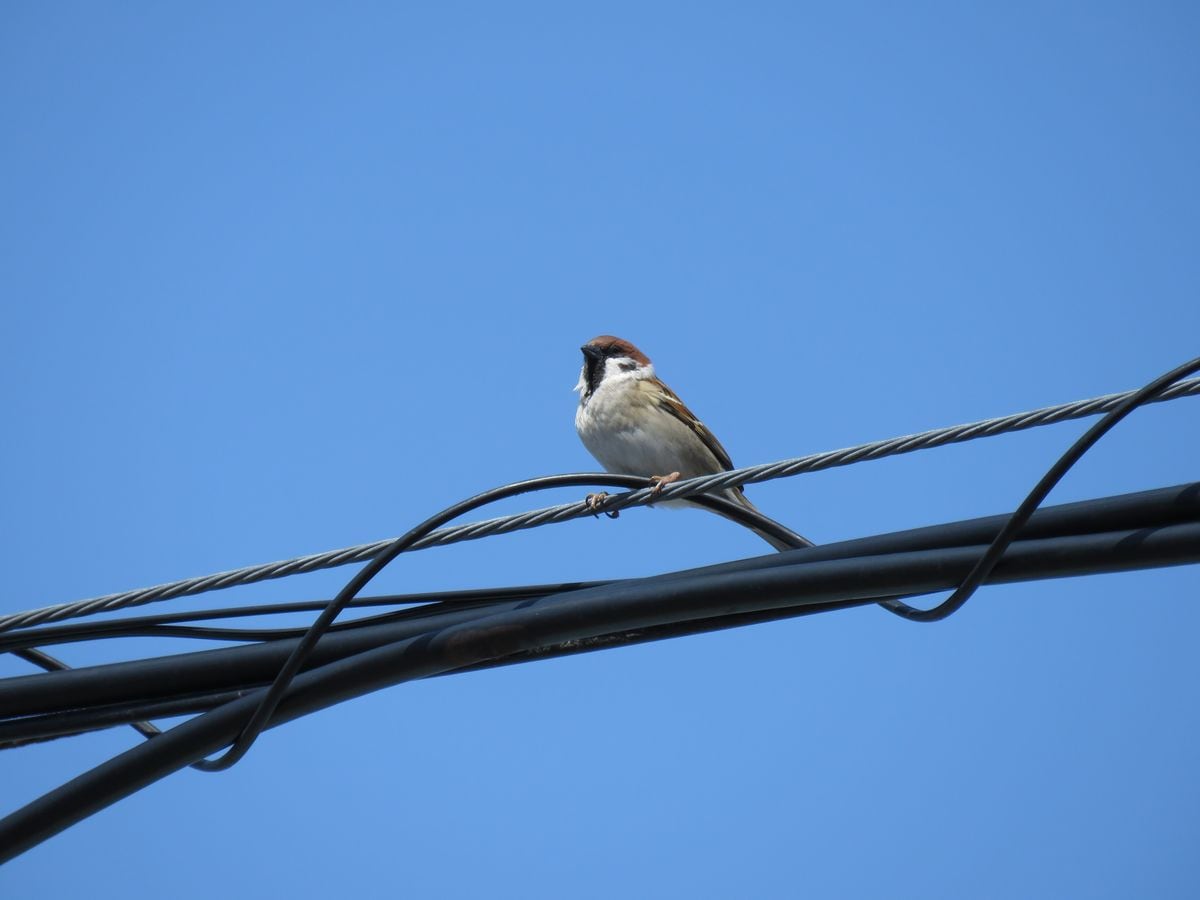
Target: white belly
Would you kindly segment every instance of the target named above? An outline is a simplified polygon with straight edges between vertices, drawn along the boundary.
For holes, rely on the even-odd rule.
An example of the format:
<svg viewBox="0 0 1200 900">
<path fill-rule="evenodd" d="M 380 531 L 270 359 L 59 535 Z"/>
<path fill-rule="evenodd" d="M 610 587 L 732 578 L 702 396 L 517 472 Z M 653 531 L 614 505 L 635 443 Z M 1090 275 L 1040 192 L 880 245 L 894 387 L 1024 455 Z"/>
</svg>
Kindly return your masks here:
<svg viewBox="0 0 1200 900">
<path fill-rule="evenodd" d="M 627 393 L 624 384 L 611 389 L 602 384 L 586 405 L 581 404 L 576 413 L 576 428 L 585 447 L 608 472 L 643 476 L 666 475 L 676 471 L 686 478 L 723 471 L 720 464 L 695 433 L 685 424 L 667 412 L 654 407 L 643 394 Z"/>
</svg>

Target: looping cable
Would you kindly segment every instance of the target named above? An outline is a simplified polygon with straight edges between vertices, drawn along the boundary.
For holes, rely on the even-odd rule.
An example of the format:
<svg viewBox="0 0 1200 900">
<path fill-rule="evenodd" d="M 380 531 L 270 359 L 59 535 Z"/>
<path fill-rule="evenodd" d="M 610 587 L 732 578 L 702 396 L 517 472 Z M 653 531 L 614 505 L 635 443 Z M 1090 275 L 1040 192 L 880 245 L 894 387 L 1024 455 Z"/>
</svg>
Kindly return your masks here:
<svg viewBox="0 0 1200 900">
<path fill-rule="evenodd" d="M 1078 439 L 1043 476 L 1008 520 L 971 571 L 951 596 L 936 606 L 923 610 L 896 599 L 883 601 L 879 605 L 904 618 L 918 622 L 935 622 L 943 620 L 961 608 L 991 573 L 1022 528 L 1051 491 L 1065 475 L 1107 432 L 1138 407 L 1158 397 L 1178 381 L 1200 370 L 1200 356 L 1166 373 L 1124 399 Z"/>
</svg>

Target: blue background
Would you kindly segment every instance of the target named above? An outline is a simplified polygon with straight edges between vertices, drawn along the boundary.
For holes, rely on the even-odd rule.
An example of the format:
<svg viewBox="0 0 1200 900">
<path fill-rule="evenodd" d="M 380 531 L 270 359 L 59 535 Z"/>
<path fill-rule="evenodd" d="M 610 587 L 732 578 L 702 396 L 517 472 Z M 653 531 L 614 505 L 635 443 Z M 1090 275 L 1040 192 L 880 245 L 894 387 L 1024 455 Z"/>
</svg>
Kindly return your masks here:
<svg viewBox="0 0 1200 900">
<path fill-rule="evenodd" d="M 580 343 L 601 331 L 631 338 L 744 465 L 1136 387 L 1197 353 L 1200 318 L 1200 15 L 1193 3 L 635 4 L 175 4 L 7 2 L 0 11 L 0 279 L 4 426 L 0 457 L 4 613 L 382 538 L 475 491 L 535 474 L 596 469 L 572 431 Z M 268 732 L 241 765 L 219 776 L 180 772 L 56 837 L 0 871 L 0 889 L 9 897 L 430 896 L 1194 897 L 1200 891 L 1196 568 L 990 588 L 944 625 L 914 626 L 873 608 L 401 686 Z M 1076 423 L 751 487 L 759 507 L 821 542 L 1011 509 L 1085 424 Z M 643 575 L 764 552 L 754 536 L 700 511 L 643 510 L 415 554 L 392 565 L 371 590 L 405 591 Z M 1051 503 L 1197 479 L 1198 400 L 1137 411 L 1071 473 Z M 12 809 L 139 740 L 123 729 L 0 754 L 3 810 Z M 346 569 L 170 606 L 329 597 L 350 574 Z M 135 640 L 60 649 L 70 664 L 180 650 L 185 644 Z M 571 490 L 500 506 L 488 514 L 576 499 Z M 6 656 L 0 675 L 30 671 Z"/>
</svg>

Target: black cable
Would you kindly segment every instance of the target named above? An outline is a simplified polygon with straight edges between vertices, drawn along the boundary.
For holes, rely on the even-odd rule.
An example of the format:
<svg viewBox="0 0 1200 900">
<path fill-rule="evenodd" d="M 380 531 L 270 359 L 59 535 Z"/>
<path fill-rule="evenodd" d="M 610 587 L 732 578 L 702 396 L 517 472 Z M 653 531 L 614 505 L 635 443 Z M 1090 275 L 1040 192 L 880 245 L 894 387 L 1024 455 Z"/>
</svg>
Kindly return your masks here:
<svg viewBox="0 0 1200 900">
<path fill-rule="evenodd" d="M 552 486 L 578 486 L 598 484 L 599 480 L 578 481 L 572 476 L 533 480 L 492 490 L 468 499 L 436 515 L 394 542 L 354 577 L 306 631 L 242 733 L 231 748 L 220 759 L 196 761 L 193 766 L 204 771 L 220 771 L 236 763 L 251 746 L 290 682 L 322 635 L 329 631 L 334 619 L 366 584 L 399 554 L 437 527 L 465 513 L 497 500 Z M 899 600 L 883 601 L 881 605 L 898 615 L 914 621 L 930 622 L 944 619 L 962 607 L 995 566 L 1020 529 L 1066 472 L 1110 429 L 1134 409 L 1158 395 L 1175 382 L 1200 369 L 1200 357 L 1169 372 L 1126 399 L 1097 423 L 1064 454 L 1039 482 L 993 541 L 970 574 L 946 601 L 929 610 L 919 610 Z M 188 631 L 176 631 L 176 635 L 212 637 L 220 631 L 192 629 Z M 811 546 L 808 541 L 792 533 L 784 537 L 796 546 Z M 294 633 L 290 629 L 264 633 L 273 636 Z M 255 635 L 235 639 L 258 639 L 264 632 Z M 640 486 L 640 479 L 632 486 Z"/>
<path fill-rule="evenodd" d="M 298 676 L 298 671 L 334 618 L 367 582 L 420 534 L 485 503 L 548 486 L 563 486 L 579 476 L 553 476 L 496 489 L 456 505 L 389 545 L 378 568 L 368 565 L 339 594 L 298 642 L 270 689 L 230 702 L 116 758 L 0 822 L 0 847 L 4 853 L 31 845 L 68 817 L 73 821 L 147 782 L 233 740 L 225 756 L 196 764 L 211 771 L 230 766 L 242 756 L 262 729 L 367 689 L 527 654 L 570 641 L 601 639 L 619 624 L 632 632 L 679 625 L 729 613 L 731 600 L 719 593 L 726 578 L 751 579 L 741 586 L 753 600 L 747 615 L 786 605 L 790 598 L 781 594 L 790 571 L 766 566 L 721 577 L 660 581 L 654 606 L 691 595 L 690 611 L 671 601 L 664 612 L 643 611 L 629 603 L 626 584 L 607 585 L 552 598 L 554 606 L 536 599 L 501 613 L 487 612 L 482 620 L 461 623 L 361 653 Z M 1021 528 L 1067 470 L 1125 415 L 1179 379 L 1200 369 L 1199 358 L 1165 375 L 1125 400 L 1075 444 L 1042 479 L 980 557 L 972 546 L 945 552 L 924 577 L 940 581 L 952 559 L 974 561 L 949 600 L 930 610 L 917 610 L 898 601 L 888 601 L 888 609 L 919 621 L 937 621 L 958 609 L 981 583 L 1014 567 L 1006 553 Z M 1094 571 L 1194 560 L 1200 550 L 1200 532 L 1194 524 L 1057 540 L 1055 548 L 1042 550 L 1036 541 L 1023 541 L 1022 553 L 1033 555 L 1033 569 L 1067 575 L 1060 565 L 1071 549 L 1105 540 L 1104 561 Z M 857 578 L 848 596 L 844 574 L 837 586 L 841 602 L 872 599 L 861 593 L 867 580 Z M 806 593 L 803 598 L 790 597 L 792 604 L 811 606 L 836 600 Z M 907 594 L 927 592 L 907 584 L 880 593 Z M 801 567 L 815 574 L 829 568 L 829 563 L 813 562 Z M 897 553 L 887 560 L 890 565 L 916 564 Z M 124 772 L 120 783 L 103 785 L 104 778 Z M 328 682 L 328 692 L 318 698 L 312 693 Z M 591 476 L 586 484 L 613 484 Z"/>
<path fill-rule="evenodd" d="M 0 679 L 0 720 L 57 711 L 142 702 L 156 702 L 170 697 L 257 686 L 271 681 L 296 643 L 283 640 L 160 656 L 151 659 L 109 663 L 66 672 Z M 1200 521 L 1200 482 L 1040 508 L 1021 531 L 1020 540 L 1135 530 Z M 860 538 L 787 553 L 731 561 L 688 570 L 651 576 L 655 580 L 666 581 L 833 560 L 851 560 L 919 550 L 942 551 L 958 547 L 973 547 L 980 556 L 1010 517 L 1004 514 Z M 319 665 L 428 630 L 478 617 L 468 604 L 433 604 L 403 611 L 406 618 L 329 634 L 315 647 L 309 665 Z M 509 608 L 524 600 L 596 586 L 592 584 L 571 583 L 555 586 L 538 585 L 471 592 L 470 599 L 498 609 Z M 43 629 L 28 629 L 31 637 L 39 636 Z"/>
<path fill-rule="evenodd" d="M 236 690 L 218 690 L 168 699 L 128 702 L 26 716 L 13 720 L 0 722 L 0 751 L 36 742 L 74 736 L 139 720 L 206 712 L 266 685 L 266 681 L 242 684 Z M 437 677 L 586 653 L 763 623 L 874 604 L 878 598 L 867 598 L 791 608 L 710 617 L 676 625 L 620 631 L 492 660 L 438 673 Z"/>
<path fill-rule="evenodd" d="M 0 682 L 0 696 L 6 709 L 7 721 L 0 721 L 0 747 L 35 738 L 89 730 L 97 723 L 120 724 L 134 714 L 149 718 L 161 703 L 180 697 L 203 698 L 205 691 L 216 699 L 179 708 L 178 712 L 208 710 L 230 689 L 251 690 L 270 681 L 295 642 L 288 646 L 257 645 L 103 666 L 69 672 L 58 678 L 27 677 Z M 1135 516 L 1128 517 L 1133 527 L 1117 531 L 1059 535 L 1031 544 L 1029 534 L 1013 545 L 1013 552 L 1028 554 L 1034 545 L 1050 556 L 1065 548 L 1079 554 L 1079 539 L 1087 536 L 1098 542 L 1086 567 L 1073 573 L 1106 571 L 1114 563 L 1106 557 L 1116 537 L 1137 541 L 1141 535 L 1170 534 L 1166 529 L 1179 525 L 1200 526 L 1200 484 L 1177 491 L 1178 504 L 1154 504 L 1163 516 L 1157 523 Z M 474 666 L 481 668 L 710 631 L 803 614 L 790 609 L 752 614 L 737 611 L 739 598 L 731 597 L 733 611 L 700 622 L 674 622 L 650 629 L 612 630 L 558 647 L 540 647 L 531 652 Z M 322 665 L 379 647 L 521 607 L 520 602 L 463 611 L 431 612 L 423 621 L 383 624 L 367 629 L 365 634 L 329 635 L 316 646 L 311 664 Z M 821 561 L 806 559 L 811 554 L 799 553 L 785 566 L 768 566 L 766 557 L 754 568 L 736 563 L 638 580 L 637 584 L 669 587 L 672 581 L 694 581 L 748 572 L 811 566 Z M 940 573 L 940 564 L 948 559 L 977 561 L 986 545 L 957 545 L 908 552 L 902 556 L 923 572 Z M 874 571 L 894 565 L 895 553 L 822 561 L 842 563 L 839 578 L 854 588 Z M 877 601 L 880 595 L 848 598 L 844 594 L 831 599 L 831 609 Z M 1075 519 L 1087 524 L 1086 509 L 1116 505 L 1106 501 L 1070 505 L 1079 508 Z M 892 585 L 907 593 L 920 592 L 929 582 L 911 581 Z M 1043 568 L 1042 575 L 1073 574 L 1057 568 Z M 1028 531 L 1043 531 L 1042 522 L 1035 517 Z M 616 590 L 630 583 L 613 581 L 606 586 Z M 1157 561 L 1142 559 L 1145 564 L 1170 564 L 1160 556 Z M 113 716 L 112 709 L 125 709 L 126 719 Z M 931 531 L 942 532 L 951 543 L 955 534 L 940 528 Z M 1040 518 L 1056 513 L 1052 509 L 1039 511 Z M 555 598 L 560 601 L 575 590 Z"/>
<path fill-rule="evenodd" d="M 1073 466 L 1114 426 L 1139 406 L 1150 401 L 1177 381 L 1200 370 L 1200 356 L 1157 378 L 1124 400 L 1097 422 L 1067 450 L 1045 474 L 1013 514 L 966 578 L 945 601 L 927 610 L 918 609 L 898 600 L 885 601 L 879 605 L 904 618 L 918 622 L 935 622 L 945 619 L 963 606 L 996 565 L 1019 531 L 1050 492 Z"/>
<path fill-rule="evenodd" d="M 47 671 L 65 671 L 72 668 L 64 662 L 53 656 L 35 648 L 20 648 L 12 651 L 13 655 L 37 666 Z M 128 724 L 143 737 L 150 738 L 162 733 L 159 729 L 148 721 L 134 720 L 121 723 Z"/>
<path fill-rule="evenodd" d="M 875 560 L 857 559 L 773 566 L 721 575 L 623 582 L 522 603 L 519 607 L 417 635 L 299 673 L 268 724 L 273 727 L 364 693 L 488 661 L 621 631 L 635 631 L 729 614 L 940 590 L 961 582 L 978 560 L 979 547 L 891 554 Z M 114 757 L 0 820 L 0 862 L 7 860 L 119 799 L 234 741 L 250 715 L 261 705 L 261 690 L 187 721 Z M 1200 521 L 1160 528 L 1025 541 L 1014 546 L 988 578 L 994 584 L 1200 561 Z"/>
<path fill-rule="evenodd" d="M 1149 523 L 1162 524 L 1186 520 L 1200 509 L 1200 484 L 1162 488 L 1038 509 L 1020 532 L 1022 536 L 1048 536 L 1056 534 L 1119 530 Z M 328 606 L 329 599 L 164 613 L 105 620 L 28 627 L 0 633 L 0 650 L 114 637 L 156 636 L 155 626 L 197 621 L 318 611 Z M 992 542 L 1012 514 L 1003 514 L 822 545 L 804 550 L 805 560 L 845 558 L 849 556 Z M 490 603 L 532 598 L 571 589 L 593 586 L 604 582 L 575 582 L 375 596 L 355 599 L 346 607 L 408 606 L 399 612 L 415 615 L 436 605 Z M 331 631 L 384 619 L 380 617 L 364 617 L 332 626 Z M 743 561 L 748 565 L 777 564 L 765 556 Z M 742 565 L 741 560 L 719 566 Z"/>
</svg>

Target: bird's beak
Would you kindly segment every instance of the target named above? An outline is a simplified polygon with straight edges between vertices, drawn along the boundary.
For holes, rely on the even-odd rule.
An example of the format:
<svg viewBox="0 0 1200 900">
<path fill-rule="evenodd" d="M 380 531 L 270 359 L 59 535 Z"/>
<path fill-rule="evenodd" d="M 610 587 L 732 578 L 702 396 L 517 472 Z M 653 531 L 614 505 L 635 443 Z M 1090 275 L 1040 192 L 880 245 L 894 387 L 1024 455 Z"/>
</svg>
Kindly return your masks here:
<svg viewBox="0 0 1200 900">
<path fill-rule="evenodd" d="M 586 344 L 580 348 L 585 357 L 592 360 L 597 360 L 601 358 L 602 354 L 599 348 L 591 344 Z"/>
</svg>

